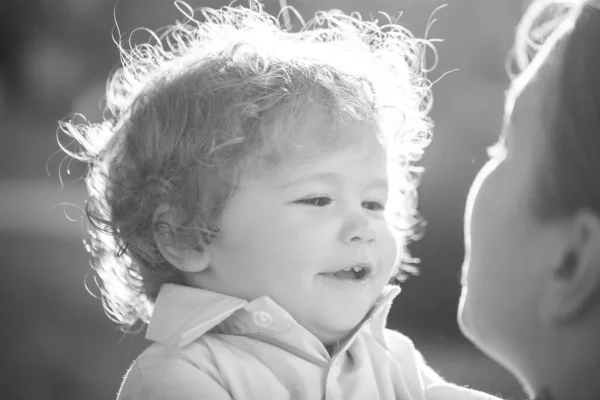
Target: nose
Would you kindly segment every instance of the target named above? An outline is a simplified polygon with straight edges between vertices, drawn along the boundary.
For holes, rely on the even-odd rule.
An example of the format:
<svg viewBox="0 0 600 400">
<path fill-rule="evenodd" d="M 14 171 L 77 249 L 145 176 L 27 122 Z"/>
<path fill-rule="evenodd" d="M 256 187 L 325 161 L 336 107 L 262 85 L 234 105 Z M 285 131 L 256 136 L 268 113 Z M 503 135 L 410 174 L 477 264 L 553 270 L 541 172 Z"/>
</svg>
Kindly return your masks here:
<svg viewBox="0 0 600 400">
<path fill-rule="evenodd" d="M 347 220 L 344 225 L 341 233 L 343 242 L 350 244 L 354 243 L 357 244 L 369 244 L 375 242 L 378 238 L 378 233 L 373 224 L 366 216 L 357 216 L 355 215 Z"/>
</svg>

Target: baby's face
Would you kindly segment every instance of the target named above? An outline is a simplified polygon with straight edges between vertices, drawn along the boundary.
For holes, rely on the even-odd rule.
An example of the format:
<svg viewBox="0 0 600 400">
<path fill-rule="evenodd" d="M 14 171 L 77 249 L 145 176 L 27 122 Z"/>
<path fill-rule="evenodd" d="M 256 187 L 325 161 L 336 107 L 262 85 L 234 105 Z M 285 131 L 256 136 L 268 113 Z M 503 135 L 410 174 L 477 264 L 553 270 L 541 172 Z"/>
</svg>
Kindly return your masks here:
<svg viewBox="0 0 600 400">
<path fill-rule="evenodd" d="M 360 144 L 312 157 L 310 161 L 292 156 L 276 171 L 266 174 L 249 174 L 242 176 L 235 194 L 230 200 L 222 215 L 219 238 L 211 244 L 211 264 L 198 286 L 249 300 L 267 295 L 285 309 L 301 324 L 325 344 L 330 344 L 344 336 L 361 321 L 387 284 L 397 255 L 397 243 L 384 213 L 388 195 L 386 154 L 372 132 L 361 132 L 365 138 Z"/>
</svg>

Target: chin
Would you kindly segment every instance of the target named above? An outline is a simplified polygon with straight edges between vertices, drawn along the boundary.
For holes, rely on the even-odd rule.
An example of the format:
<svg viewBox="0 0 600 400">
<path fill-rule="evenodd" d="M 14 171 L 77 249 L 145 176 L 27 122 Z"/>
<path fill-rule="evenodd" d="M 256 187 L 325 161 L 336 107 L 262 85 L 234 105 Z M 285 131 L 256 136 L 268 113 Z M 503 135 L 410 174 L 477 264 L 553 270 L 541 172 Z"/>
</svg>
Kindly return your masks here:
<svg viewBox="0 0 600 400">
<path fill-rule="evenodd" d="M 469 329 L 469 324 L 467 308 L 467 289 L 463 287 L 459 303 L 457 314 L 457 322 L 461 331 L 465 336 L 470 338 Z"/>
<path fill-rule="evenodd" d="M 501 338 L 497 336 L 500 332 L 495 332 L 488 323 L 478 320 L 474 317 L 472 312 L 469 312 L 469 307 L 461 302 L 458 314 L 458 324 L 461 331 L 466 338 L 478 349 L 484 354 L 510 372 L 515 374 L 515 369 L 509 359 L 504 343 Z M 483 326 L 480 330 L 481 324 Z"/>
<path fill-rule="evenodd" d="M 469 301 L 466 288 L 464 288 L 460 300 L 458 310 L 457 319 L 458 325 L 463 335 L 473 343 L 478 348 L 485 353 L 487 353 L 484 339 L 487 335 L 479 329 L 477 327 L 479 322 L 475 315 L 477 313 L 472 308 Z"/>
<path fill-rule="evenodd" d="M 353 318 L 337 319 L 330 319 L 325 321 L 319 326 L 309 330 L 325 345 L 332 345 L 342 340 L 352 333 L 357 326 L 359 325 L 363 318 L 362 317 L 357 316 Z"/>
</svg>

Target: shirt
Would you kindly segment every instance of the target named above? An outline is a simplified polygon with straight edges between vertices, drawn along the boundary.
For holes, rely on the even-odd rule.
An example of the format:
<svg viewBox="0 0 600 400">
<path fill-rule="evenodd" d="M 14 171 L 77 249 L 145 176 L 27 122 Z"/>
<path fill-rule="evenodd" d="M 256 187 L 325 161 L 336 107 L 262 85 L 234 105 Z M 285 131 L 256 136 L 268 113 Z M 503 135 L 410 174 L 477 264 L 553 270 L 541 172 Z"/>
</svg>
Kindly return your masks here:
<svg viewBox="0 0 600 400">
<path fill-rule="evenodd" d="M 275 399 L 280 400 L 389 400 L 393 399 L 414 400 L 492 400 L 496 397 L 447 383 L 429 367 L 407 337 L 385 327 L 392 301 L 401 290 L 395 286 L 387 286 L 378 300 L 357 328 L 330 353 L 318 339 L 295 321 L 289 313 L 268 297 L 262 297 L 249 301 L 205 290 L 166 283 L 160 290 L 145 336 L 154 343 L 139 356 L 128 370 L 118 395 L 118 400 L 198 399 L 227 400 Z"/>
</svg>

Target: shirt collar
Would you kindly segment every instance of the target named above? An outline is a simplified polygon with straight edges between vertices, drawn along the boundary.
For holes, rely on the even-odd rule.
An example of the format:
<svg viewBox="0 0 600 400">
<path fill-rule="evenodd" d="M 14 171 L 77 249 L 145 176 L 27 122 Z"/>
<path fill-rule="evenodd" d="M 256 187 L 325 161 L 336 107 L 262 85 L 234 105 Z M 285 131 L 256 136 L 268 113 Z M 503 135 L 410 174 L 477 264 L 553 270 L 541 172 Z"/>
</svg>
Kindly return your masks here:
<svg viewBox="0 0 600 400">
<path fill-rule="evenodd" d="M 288 331 L 298 325 L 290 314 L 268 297 L 260 297 L 250 302 L 242 299 L 206 290 L 174 284 L 163 284 L 158 294 L 146 334 L 147 339 L 170 346 L 179 348 L 187 345 L 212 329 L 216 329 L 225 333 L 247 334 L 258 333 L 263 327 L 271 332 L 281 332 Z M 365 325 L 369 325 L 374 338 L 387 348 L 383 333 L 393 299 L 400 293 L 400 287 L 388 285 L 364 319 L 349 337 L 338 346 L 347 348 Z"/>
<path fill-rule="evenodd" d="M 163 284 L 157 297 L 146 334 L 147 339 L 174 347 L 182 347 L 190 343 L 227 318 L 236 311 L 249 304 L 246 300 L 191 287 L 173 284 Z"/>
</svg>

